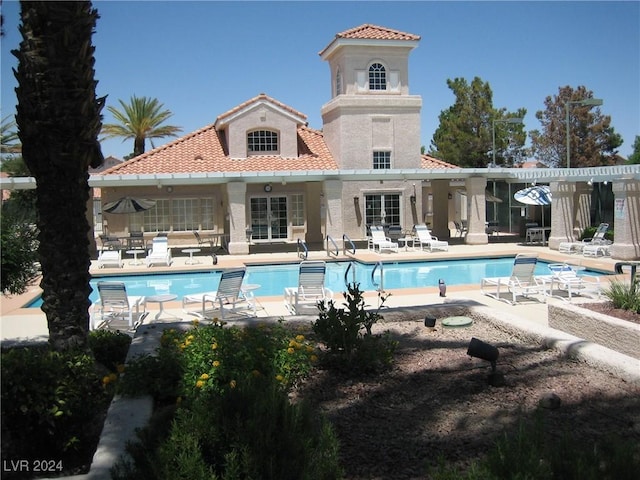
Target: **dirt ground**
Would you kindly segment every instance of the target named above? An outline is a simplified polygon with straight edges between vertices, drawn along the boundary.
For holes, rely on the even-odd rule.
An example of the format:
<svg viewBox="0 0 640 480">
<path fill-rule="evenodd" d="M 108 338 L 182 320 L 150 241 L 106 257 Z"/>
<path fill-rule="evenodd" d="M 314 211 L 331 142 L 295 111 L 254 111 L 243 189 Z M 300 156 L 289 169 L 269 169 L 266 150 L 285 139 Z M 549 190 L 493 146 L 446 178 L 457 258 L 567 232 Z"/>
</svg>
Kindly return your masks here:
<svg viewBox="0 0 640 480">
<path fill-rule="evenodd" d="M 517 430 L 519 419 L 534 419 L 536 410 L 543 412 L 546 432 L 557 439 L 569 433 L 583 439 L 603 440 L 609 433 L 640 442 L 640 388 L 579 361 L 564 358 L 561 353 L 543 348 L 483 319 L 474 319 L 472 327 L 443 329 L 441 311 L 434 315 L 438 320 L 434 331 L 424 327 L 424 311 L 417 310 L 411 313 L 386 313 L 384 322 L 375 326 L 378 333 L 388 330 L 399 342 L 395 364 L 391 370 L 381 375 L 356 378 L 352 376 L 321 371 L 305 384 L 299 394 L 317 404 L 334 425 L 341 443 L 341 459 L 349 480 L 428 479 L 427 469 L 442 457 L 447 463 L 464 466 L 486 453 L 500 435 Z M 467 355 L 467 349 L 472 336 L 499 348 L 497 372 L 504 376 L 504 386 L 491 386 L 488 381 L 491 370 L 489 363 Z M 552 394 L 559 399 L 559 406 L 553 405 Z M 458 315 L 464 312 L 449 312 L 448 315 Z"/>
</svg>

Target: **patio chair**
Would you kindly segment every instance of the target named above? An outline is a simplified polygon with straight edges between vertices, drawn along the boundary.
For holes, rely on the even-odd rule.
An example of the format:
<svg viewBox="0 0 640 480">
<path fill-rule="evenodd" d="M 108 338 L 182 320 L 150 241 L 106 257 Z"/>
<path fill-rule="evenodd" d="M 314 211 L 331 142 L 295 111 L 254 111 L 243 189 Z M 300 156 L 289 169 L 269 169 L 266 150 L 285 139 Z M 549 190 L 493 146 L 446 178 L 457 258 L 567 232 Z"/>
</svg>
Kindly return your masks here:
<svg viewBox="0 0 640 480">
<path fill-rule="evenodd" d="M 155 237 L 153 240 L 152 247 L 149 251 L 147 257 L 146 256 L 147 267 L 158 264 L 170 266 L 172 262 L 171 250 L 168 246 L 168 237 Z"/>
<path fill-rule="evenodd" d="M 517 296 L 523 296 L 529 298 L 531 295 L 544 294 L 544 286 L 542 280 L 535 277 L 534 273 L 537 263 L 538 258 L 537 254 L 519 254 L 515 256 L 513 268 L 510 276 L 506 277 L 486 277 L 481 280 L 481 292 L 485 295 L 515 305 L 517 302 Z M 502 297 L 502 293 L 511 293 L 511 300 Z"/>
<path fill-rule="evenodd" d="M 370 229 L 371 234 L 368 245 L 370 250 L 377 251 L 381 254 L 383 250 L 393 251 L 397 253 L 399 250 L 399 246 L 397 242 L 393 242 L 390 238 L 386 236 L 384 230 L 382 226 L 371 226 Z"/>
<path fill-rule="evenodd" d="M 123 266 L 122 255 L 121 250 L 116 250 L 106 249 L 100 251 L 98 258 L 98 268 L 113 267 L 122 268 Z"/>
<path fill-rule="evenodd" d="M 599 299 L 601 294 L 601 288 L 599 278 L 592 276 L 581 276 L 577 274 L 580 267 L 576 267 L 563 263 L 555 263 L 548 266 L 552 276 L 543 278 L 545 283 L 550 289 L 544 293 L 550 296 L 570 301 L 574 295 L 587 295 L 595 297 Z M 558 290 L 558 294 L 554 295 L 554 290 Z M 566 296 L 559 294 L 566 291 Z"/>
<path fill-rule="evenodd" d="M 462 223 L 458 221 L 453 221 L 454 226 L 456 231 L 456 234 L 460 237 L 464 236 L 467 232 L 467 228 Z"/>
<path fill-rule="evenodd" d="M 592 237 L 585 238 L 577 242 L 560 242 L 558 249 L 559 253 L 570 253 L 583 252 L 585 246 L 610 245 L 612 242 L 604 237 L 608 231 L 609 223 L 601 223 Z M 597 256 L 601 250 L 595 249 L 589 249 L 587 256 Z"/>
<path fill-rule="evenodd" d="M 250 311 L 254 317 L 256 314 L 256 305 L 253 297 L 247 298 L 242 291 L 242 285 L 246 271 L 244 267 L 238 269 L 226 270 L 222 273 L 217 290 L 213 291 L 188 295 L 184 296 L 182 300 L 182 307 L 184 312 L 202 319 L 212 319 L 219 316 L 223 321 L 229 313 L 241 313 L 244 311 Z M 200 308 L 194 309 L 192 308 L 195 304 Z"/>
<path fill-rule="evenodd" d="M 126 285 L 122 282 L 101 281 L 96 285 L 99 293 L 99 300 L 92 307 L 90 326 L 91 330 L 102 328 L 119 327 L 118 323 L 124 322 L 128 329 L 133 330 L 142 323 L 147 314 L 146 309 L 145 296 L 127 296 Z"/>
<path fill-rule="evenodd" d="M 414 241 L 414 247 L 420 247 L 421 250 L 425 248 L 425 247 L 429 249 L 429 251 L 437 250 L 441 250 L 448 251 L 449 247 L 449 243 L 446 241 L 440 240 L 436 237 L 431 235 L 428 228 L 425 224 L 419 224 L 414 226 L 416 237 Z"/>
<path fill-rule="evenodd" d="M 314 313 L 317 313 L 317 306 L 318 302 L 331 300 L 333 297 L 333 292 L 325 286 L 326 263 L 323 261 L 301 261 L 299 267 L 299 278 L 297 287 L 286 287 L 284 290 L 284 300 L 286 308 L 294 315 L 304 313 L 304 310 L 313 309 Z"/>
<path fill-rule="evenodd" d="M 119 237 L 111 235 L 101 234 L 99 235 L 102 245 L 102 250 L 119 250 L 123 248 L 122 243 Z"/>
<path fill-rule="evenodd" d="M 610 252 L 611 244 L 597 244 L 599 243 L 593 244 L 589 243 L 582 247 L 582 252 L 583 256 L 587 257 L 610 256 L 611 254 Z"/>
<path fill-rule="evenodd" d="M 399 239 L 404 236 L 402 232 L 402 227 L 399 225 L 392 225 L 388 227 L 387 234 L 388 237 L 391 242 L 398 242 Z"/>
<path fill-rule="evenodd" d="M 129 237 L 127 240 L 128 244 L 127 247 L 130 249 L 145 249 L 145 243 L 144 236 L 143 232 L 130 232 Z"/>
</svg>

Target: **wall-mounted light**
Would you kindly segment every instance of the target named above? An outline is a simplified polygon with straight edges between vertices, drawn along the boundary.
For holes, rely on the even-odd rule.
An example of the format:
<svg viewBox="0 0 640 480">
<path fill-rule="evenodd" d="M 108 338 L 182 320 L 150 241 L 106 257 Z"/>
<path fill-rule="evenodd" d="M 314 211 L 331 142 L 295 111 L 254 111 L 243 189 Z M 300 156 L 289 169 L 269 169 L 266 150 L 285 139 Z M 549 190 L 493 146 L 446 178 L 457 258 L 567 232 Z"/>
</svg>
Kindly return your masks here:
<svg viewBox="0 0 640 480">
<path fill-rule="evenodd" d="M 536 186 L 537 184 L 537 180 L 534 180 L 531 184 L 532 186 Z"/>
<path fill-rule="evenodd" d="M 452 193 L 448 193 L 448 199 L 451 200 L 453 198 Z"/>
<path fill-rule="evenodd" d="M 353 199 L 355 205 L 358 206 L 359 204 L 359 196 L 354 196 Z"/>
<path fill-rule="evenodd" d="M 592 178 L 588 180 L 587 184 L 590 186 L 594 185 L 593 184 L 593 178 Z"/>
<path fill-rule="evenodd" d="M 410 203 L 413 205 L 417 204 L 416 203 L 416 197 L 415 195 L 411 195 L 410 198 Z"/>
<path fill-rule="evenodd" d="M 605 186 L 608 185 L 608 181 L 606 179 L 603 183 Z"/>
</svg>

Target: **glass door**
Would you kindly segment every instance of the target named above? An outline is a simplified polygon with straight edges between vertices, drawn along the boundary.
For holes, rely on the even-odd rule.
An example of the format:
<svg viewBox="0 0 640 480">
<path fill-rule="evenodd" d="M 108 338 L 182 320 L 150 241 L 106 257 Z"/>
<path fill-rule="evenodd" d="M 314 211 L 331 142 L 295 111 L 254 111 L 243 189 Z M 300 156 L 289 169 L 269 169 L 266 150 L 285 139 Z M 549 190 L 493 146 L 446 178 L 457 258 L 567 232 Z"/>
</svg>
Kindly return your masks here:
<svg viewBox="0 0 640 480">
<path fill-rule="evenodd" d="M 400 225 L 400 194 L 371 194 L 365 196 L 365 221 L 367 226 L 376 225 Z"/>
<path fill-rule="evenodd" d="M 287 204 L 286 197 L 255 197 L 250 199 L 250 218 L 252 233 L 252 240 L 257 241 L 284 240 L 288 238 Z"/>
</svg>

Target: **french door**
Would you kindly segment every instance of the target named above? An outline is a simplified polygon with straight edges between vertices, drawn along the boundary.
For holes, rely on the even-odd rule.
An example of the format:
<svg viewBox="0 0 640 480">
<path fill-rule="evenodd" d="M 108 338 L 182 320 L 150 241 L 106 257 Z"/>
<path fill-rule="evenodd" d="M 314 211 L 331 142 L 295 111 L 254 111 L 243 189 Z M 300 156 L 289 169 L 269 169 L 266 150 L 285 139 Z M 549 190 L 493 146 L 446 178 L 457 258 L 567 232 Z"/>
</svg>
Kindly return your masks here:
<svg viewBox="0 0 640 480">
<path fill-rule="evenodd" d="M 288 236 L 287 205 L 287 197 L 270 196 L 268 197 L 255 197 L 250 199 L 250 220 L 252 232 L 252 240 L 259 241 L 286 240 Z"/>
<path fill-rule="evenodd" d="M 400 212 L 400 194 L 369 194 L 365 196 L 365 221 L 367 226 L 376 225 L 401 225 L 400 221 L 401 217 Z"/>
</svg>

